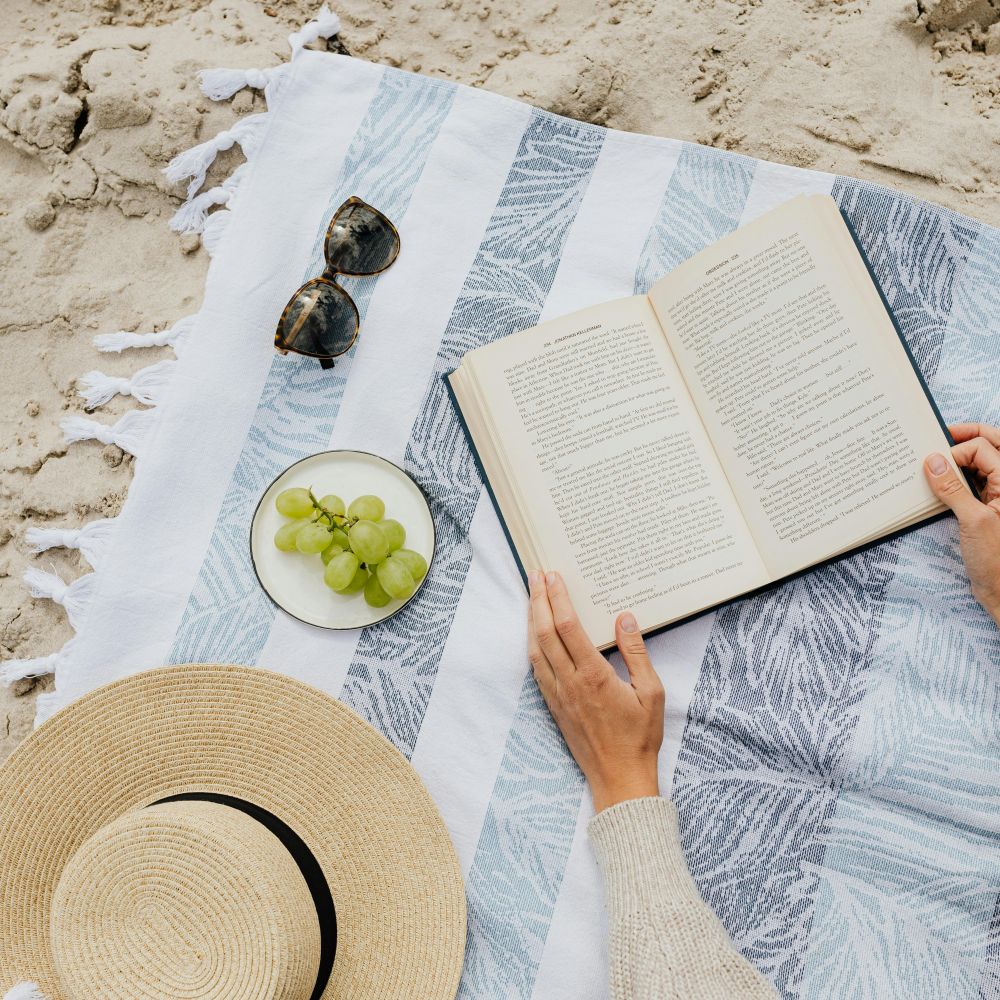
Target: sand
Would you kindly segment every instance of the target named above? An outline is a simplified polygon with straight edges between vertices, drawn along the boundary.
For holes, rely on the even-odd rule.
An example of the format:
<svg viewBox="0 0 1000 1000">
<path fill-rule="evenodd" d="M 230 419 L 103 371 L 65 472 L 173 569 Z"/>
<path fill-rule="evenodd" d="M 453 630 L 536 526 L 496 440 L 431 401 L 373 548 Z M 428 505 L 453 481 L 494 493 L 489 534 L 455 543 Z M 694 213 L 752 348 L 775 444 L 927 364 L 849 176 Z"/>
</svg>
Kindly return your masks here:
<svg viewBox="0 0 1000 1000">
<path fill-rule="evenodd" d="M 170 350 L 100 355 L 90 341 L 97 331 L 161 329 L 198 308 L 208 259 L 197 237 L 178 238 L 165 225 L 180 198 L 160 174 L 169 157 L 263 105 L 260 95 L 244 90 L 230 104 L 214 105 L 199 94 L 193 75 L 202 66 L 271 66 L 287 57 L 286 38 L 315 8 L 302 0 L 55 0 L 2 0 L 0 24 L 0 253 L 4 287 L 0 302 L 0 450 L 0 659 L 52 653 L 72 635 L 60 606 L 29 597 L 20 577 L 28 564 L 53 569 L 69 581 L 89 570 L 83 557 L 67 549 L 32 556 L 23 535 L 32 524 L 71 527 L 121 510 L 134 463 L 115 446 L 62 443 L 58 420 L 83 408 L 74 381 L 92 368 L 125 375 Z M 782 162 L 872 179 L 1000 226 L 1000 0 L 606 0 L 517 0 L 499 5 L 473 0 L 341 0 L 342 34 L 331 46 L 363 58 L 483 87 L 594 123 L 692 140 Z M 32 727 L 34 695 L 52 682 L 20 682 L 0 696 L 0 761 Z M 102 420 L 135 405 L 120 397 L 103 409 Z M 221 156 L 217 176 L 230 171 L 236 151 Z"/>
</svg>

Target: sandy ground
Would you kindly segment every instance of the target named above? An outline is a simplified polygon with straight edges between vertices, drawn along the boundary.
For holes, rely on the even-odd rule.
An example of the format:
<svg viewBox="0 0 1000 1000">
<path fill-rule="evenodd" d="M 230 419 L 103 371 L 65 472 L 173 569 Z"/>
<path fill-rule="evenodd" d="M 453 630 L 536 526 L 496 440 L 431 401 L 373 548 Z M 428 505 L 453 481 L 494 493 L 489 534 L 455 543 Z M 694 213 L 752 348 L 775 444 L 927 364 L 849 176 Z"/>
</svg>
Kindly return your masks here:
<svg viewBox="0 0 1000 1000">
<path fill-rule="evenodd" d="M 23 537 L 29 525 L 74 526 L 121 509 L 132 473 L 132 459 L 113 446 L 62 443 L 59 418 L 82 409 L 74 380 L 94 367 L 122 376 L 155 359 L 157 350 L 100 356 L 90 344 L 94 332 L 160 329 L 198 308 L 208 257 L 195 238 L 178 238 L 165 225 L 179 199 L 159 172 L 171 156 L 263 105 L 259 95 L 243 90 L 230 105 L 216 106 L 199 95 L 193 74 L 203 66 L 271 66 L 287 57 L 286 37 L 315 10 L 306 0 L 0 0 L 0 262 L 3 274 L 0 301 L 0 659 L 41 655 L 57 649 L 72 633 L 59 605 L 29 597 L 20 577 L 30 563 L 58 571 L 67 581 L 89 570 L 75 550 L 31 555 Z M 337 47 L 364 58 L 484 87 L 595 123 L 693 140 L 779 161 L 877 180 L 1000 226 L 1000 0 L 605 0 L 521 0 L 493 4 L 475 0 L 339 0 L 343 29 Z M 33 695 L 50 683 L 25 681 L 0 694 L 0 761 L 25 736 L 33 720 Z M 130 407 L 121 397 L 104 409 L 103 420 Z M 232 168 L 234 152 L 220 159 L 218 175 Z"/>
</svg>

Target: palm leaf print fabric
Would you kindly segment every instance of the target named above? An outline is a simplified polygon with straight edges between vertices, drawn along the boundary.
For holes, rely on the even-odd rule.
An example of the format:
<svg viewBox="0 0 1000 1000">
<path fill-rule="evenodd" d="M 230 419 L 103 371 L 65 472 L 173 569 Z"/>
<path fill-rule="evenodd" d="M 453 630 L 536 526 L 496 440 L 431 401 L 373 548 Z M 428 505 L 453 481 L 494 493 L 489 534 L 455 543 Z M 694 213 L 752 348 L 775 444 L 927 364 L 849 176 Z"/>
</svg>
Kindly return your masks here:
<svg viewBox="0 0 1000 1000">
<path fill-rule="evenodd" d="M 470 917 L 462 1000 L 596 1000 L 607 995 L 602 890 L 584 830 L 592 809 L 584 784 L 538 694 L 525 657 L 523 587 L 441 379 L 466 351 L 575 308 L 646 290 L 657 277 L 748 220 L 798 193 L 830 192 L 852 222 L 904 337 L 946 418 L 1000 423 L 1000 231 L 879 186 L 676 141 L 622 133 L 562 118 L 492 94 L 308 49 L 289 65 L 215 247 L 205 296 L 95 578 L 93 597 L 42 714 L 126 673 L 170 662 L 240 662 L 285 671 L 346 701 L 410 758 L 443 811 L 465 871 Z M 652 639 L 649 647 L 679 722 L 663 777 L 679 808 L 686 855 L 698 884 L 740 948 L 789 1000 L 977 1000 L 1000 997 L 1000 688 L 1000 634 L 970 596 L 952 520 L 942 520 Z M 439 545 L 426 586 L 402 614 L 359 632 L 325 632 L 288 619 L 261 594 L 250 563 L 246 532 L 258 498 L 277 473 L 305 455 L 338 446 L 376 452 L 405 467 L 430 498 Z M 345 281 L 362 315 L 359 342 L 332 371 L 271 349 L 274 322 L 290 292 L 322 269 L 322 237 L 333 211 L 352 194 L 383 210 L 400 230 L 401 257 L 383 276 Z"/>
</svg>

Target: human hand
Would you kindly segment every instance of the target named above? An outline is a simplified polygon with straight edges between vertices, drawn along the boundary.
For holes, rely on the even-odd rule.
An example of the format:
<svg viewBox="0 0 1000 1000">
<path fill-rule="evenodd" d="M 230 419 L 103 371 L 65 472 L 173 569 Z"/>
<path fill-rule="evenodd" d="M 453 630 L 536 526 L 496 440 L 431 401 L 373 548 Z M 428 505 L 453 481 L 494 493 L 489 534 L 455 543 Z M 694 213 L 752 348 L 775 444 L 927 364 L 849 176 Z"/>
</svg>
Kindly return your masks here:
<svg viewBox="0 0 1000 1000">
<path fill-rule="evenodd" d="M 632 683 L 622 681 L 608 662 L 590 642 L 573 608 L 563 580 L 558 573 L 529 573 L 530 596 L 528 630 L 528 649 L 534 675 L 546 703 L 590 787 L 596 812 L 627 799 L 659 795 L 657 760 L 663 736 L 664 716 L 664 689 L 651 664 L 634 616 L 626 611 L 616 620 L 616 637 Z"/>
<path fill-rule="evenodd" d="M 924 464 L 925 474 L 935 495 L 954 512 L 958 520 L 961 553 L 968 571 L 973 595 L 1000 625 L 1000 430 L 985 425 L 964 423 L 949 426 L 949 430 L 957 443 L 952 449 L 952 455 L 958 466 L 973 470 L 980 482 L 981 500 L 976 498 L 940 454 L 929 455 Z"/>
</svg>

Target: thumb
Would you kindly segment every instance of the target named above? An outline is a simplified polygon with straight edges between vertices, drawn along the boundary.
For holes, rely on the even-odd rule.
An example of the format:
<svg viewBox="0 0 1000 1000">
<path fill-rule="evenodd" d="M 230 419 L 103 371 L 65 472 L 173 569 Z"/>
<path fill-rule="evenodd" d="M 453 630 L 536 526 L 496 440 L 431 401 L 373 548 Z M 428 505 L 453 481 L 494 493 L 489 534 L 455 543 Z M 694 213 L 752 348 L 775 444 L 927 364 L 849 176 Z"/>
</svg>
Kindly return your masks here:
<svg viewBox="0 0 1000 1000">
<path fill-rule="evenodd" d="M 936 497 L 953 511 L 960 522 L 978 513 L 982 505 L 959 476 L 952 465 L 939 453 L 933 453 L 925 459 L 924 470 L 927 480 Z"/>
<path fill-rule="evenodd" d="M 616 619 L 616 641 L 630 676 L 633 685 L 639 693 L 655 694 L 658 690 L 662 695 L 662 684 L 652 665 L 645 644 L 634 615 L 630 612 L 624 612 Z"/>
</svg>

